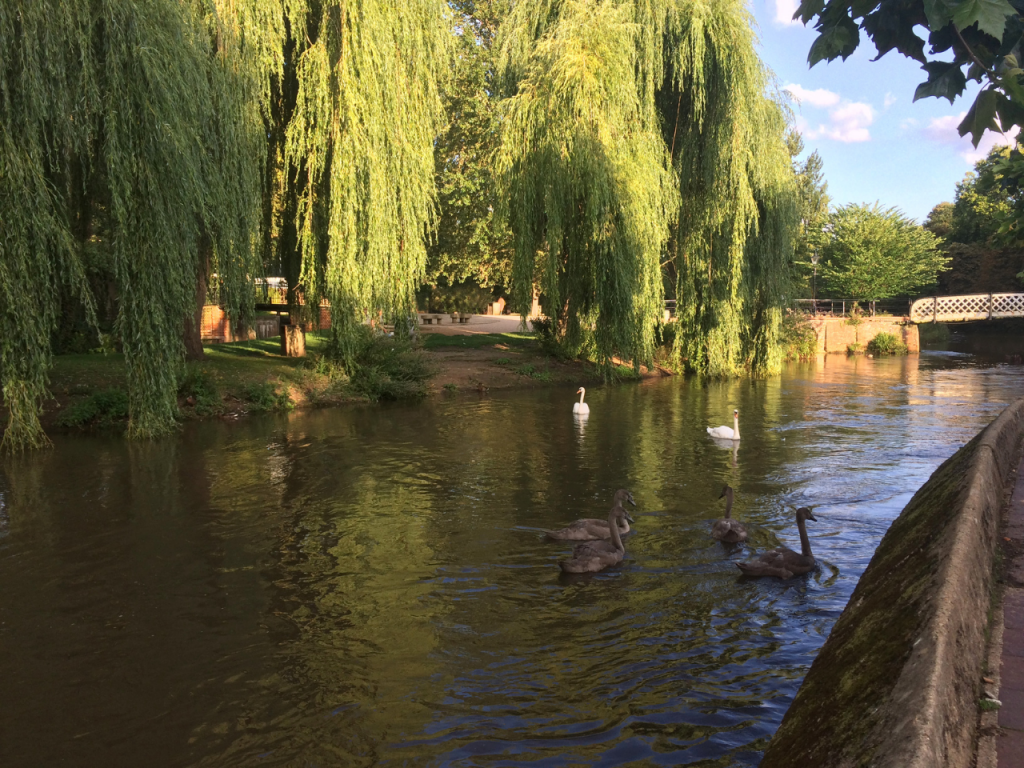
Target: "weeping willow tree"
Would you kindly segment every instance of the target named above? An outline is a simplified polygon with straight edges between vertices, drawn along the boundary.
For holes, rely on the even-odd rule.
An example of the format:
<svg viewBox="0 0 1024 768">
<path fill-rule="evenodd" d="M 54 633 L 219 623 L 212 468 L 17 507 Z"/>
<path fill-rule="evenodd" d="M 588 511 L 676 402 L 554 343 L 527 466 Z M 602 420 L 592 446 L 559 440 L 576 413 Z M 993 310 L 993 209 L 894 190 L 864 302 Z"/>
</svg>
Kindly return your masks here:
<svg viewBox="0 0 1024 768">
<path fill-rule="evenodd" d="M 286 122 L 284 156 L 289 180 L 281 204 L 294 209 L 297 246 L 301 261 L 300 283 L 308 305 L 317 305 L 322 297 L 330 301 L 333 330 L 340 341 L 350 340 L 354 325 L 370 313 L 398 321 L 414 312 L 415 291 L 426 268 L 425 238 L 433 220 L 435 195 L 433 145 L 443 119 L 438 83 L 447 66 L 451 34 L 443 0 L 323 0 L 287 5 L 287 18 L 294 40 L 295 101 Z"/>
<path fill-rule="evenodd" d="M 437 84 L 446 63 L 449 28 L 441 0 L 14 0 L 0 5 L 0 198 L 0 299 L 6 303 L 0 334 L 0 377 L 9 417 L 2 444 L 9 451 L 44 445 L 39 415 L 62 297 L 74 296 L 95 326 L 94 297 L 85 273 L 85 247 L 103 253 L 116 296 L 115 332 L 125 352 L 130 404 L 130 436 L 149 436 L 170 430 L 176 415 L 176 386 L 189 338 L 200 353 L 198 322 L 208 280 L 216 280 L 219 298 L 236 322 L 245 323 L 253 309 L 252 279 L 262 272 L 262 258 L 275 248 L 292 267 L 292 296 L 303 293 L 308 305 L 329 298 L 340 338 L 350 337 L 357 317 L 380 311 L 394 318 L 412 310 L 413 292 L 425 264 L 424 240 L 433 211 L 433 142 L 442 120 Z"/>
<path fill-rule="evenodd" d="M 46 443 L 38 418 L 50 361 L 50 337 L 58 317 L 60 289 L 70 289 L 92 318 L 94 301 L 84 275 L 83 250 L 97 219 L 104 221 L 103 253 L 115 278 L 118 306 L 116 328 L 125 352 L 130 405 L 130 435 L 147 436 L 170 430 L 176 414 L 177 377 L 183 361 L 183 327 L 194 312 L 197 279 L 207 267 L 218 272 L 229 309 L 242 318 L 251 308 L 251 292 L 245 288 L 254 267 L 252 239 L 259 210 L 259 120 L 251 105 L 250 82 L 231 55 L 215 6 L 174 0 L 15 0 L 0 5 L 0 216 L 5 228 L 0 244 L 0 301 L 5 302 L 0 332 L 0 375 L 8 418 L 2 446 L 12 452 Z"/>
<path fill-rule="evenodd" d="M 681 0 L 669 3 L 663 32 L 666 67 L 659 103 L 682 201 L 674 228 L 672 255 L 677 272 L 677 315 L 682 328 L 677 340 L 691 370 L 717 377 L 734 375 L 746 366 L 757 377 L 777 373 L 781 362 L 777 341 L 785 292 L 789 285 L 789 265 L 797 216 L 795 186 L 785 139 L 785 115 L 777 100 L 771 97 L 771 76 L 756 54 L 752 20 L 743 0 Z"/>
<path fill-rule="evenodd" d="M 756 56 L 750 17 L 743 0 L 535 0 L 517 4 L 502 31 L 502 63 L 509 93 L 498 165 L 515 238 L 514 301 L 521 310 L 539 282 L 563 340 L 573 351 L 591 326 L 600 357 L 620 353 L 638 362 L 650 359 L 654 325 L 661 315 L 662 261 L 676 272 L 680 326 L 677 349 L 692 370 L 712 376 L 734 375 L 744 368 L 759 376 L 778 370 L 777 336 L 787 279 L 795 212 L 792 172 L 784 141 L 785 115 L 770 91 L 770 75 Z"/>
</svg>

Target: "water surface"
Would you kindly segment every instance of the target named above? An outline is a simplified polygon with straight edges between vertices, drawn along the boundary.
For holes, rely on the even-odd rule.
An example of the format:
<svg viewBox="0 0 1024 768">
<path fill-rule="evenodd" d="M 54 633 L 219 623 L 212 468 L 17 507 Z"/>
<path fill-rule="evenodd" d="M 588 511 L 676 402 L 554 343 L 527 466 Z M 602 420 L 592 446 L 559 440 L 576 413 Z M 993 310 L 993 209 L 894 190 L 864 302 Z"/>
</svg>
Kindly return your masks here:
<svg viewBox="0 0 1024 768">
<path fill-rule="evenodd" d="M 593 412 L 583 425 L 571 416 L 574 389 L 444 396 L 422 404 L 339 409 L 187 426 L 176 439 L 131 445 L 115 437 L 60 437 L 51 452 L 3 464 L 0 480 L 0 766 L 86 766 L 655 765 L 754 766 L 890 522 L 933 470 L 1024 390 L 1021 369 L 948 352 L 903 359 L 841 359 L 791 366 L 779 380 L 701 385 L 675 379 L 587 390 Z M 617 487 L 631 487 L 639 506 L 623 566 L 596 576 L 564 577 L 556 565 L 572 547 L 545 540 L 540 531 L 585 516 L 603 516 Z M 733 562 L 779 542 L 798 547 L 792 508 L 811 504 L 819 520 L 808 527 L 821 570 L 788 582 L 740 579 Z M 750 546 L 729 550 L 708 538 L 724 483 L 736 487 L 735 515 L 752 525 Z M 729 423 L 732 407 L 740 408 L 742 440 L 736 451 L 707 439 L 705 426 Z"/>
</svg>

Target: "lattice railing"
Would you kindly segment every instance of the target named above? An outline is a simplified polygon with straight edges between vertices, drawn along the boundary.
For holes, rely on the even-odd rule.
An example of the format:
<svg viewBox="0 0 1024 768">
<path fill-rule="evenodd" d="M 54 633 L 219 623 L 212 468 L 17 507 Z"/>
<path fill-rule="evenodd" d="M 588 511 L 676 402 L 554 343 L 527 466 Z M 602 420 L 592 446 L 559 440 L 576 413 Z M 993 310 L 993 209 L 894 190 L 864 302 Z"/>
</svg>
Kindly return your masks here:
<svg viewBox="0 0 1024 768">
<path fill-rule="evenodd" d="M 942 296 L 917 300 L 911 305 L 910 318 L 915 323 L 936 322 L 954 322 L 1015 317 L 1024 317 L 1024 293 L 994 293 L 951 296 Z"/>
</svg>

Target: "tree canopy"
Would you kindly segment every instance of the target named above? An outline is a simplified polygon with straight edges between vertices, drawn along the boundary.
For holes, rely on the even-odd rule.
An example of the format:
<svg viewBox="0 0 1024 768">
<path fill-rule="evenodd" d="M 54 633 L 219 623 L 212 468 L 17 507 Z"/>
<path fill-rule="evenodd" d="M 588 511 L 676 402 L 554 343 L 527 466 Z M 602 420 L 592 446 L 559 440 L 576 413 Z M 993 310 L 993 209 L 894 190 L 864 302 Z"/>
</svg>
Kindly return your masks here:
<svg viewBox="0 0 1024 768">
<path fill-rule="evenodd" d="M 770 74 L 757 57 L 750 16 L 743 0 L 691 0 L 623 1 L 540 0 L 517 4 L 502 31 L 502 71 L 507 92 L 498 168 L 514 238 L 513 286 L 515 305 L 524 309 L 538 282 L 569 348 L 580 348 L 592 326 L 597 353 L 647 360 L 652 353 L 652 330 L 660 315 L 662 294 L 660 262 L 664 254 L 678 276 L 679 349 L 690 369 L 714 376 L 733 375 L 745 366 L 759 376 L 776 371 L 780 362 L 776 341 L 789 272 L 796 207 L 792 173 L 784 138 L 786 116 L 773 94 Z"/>
<path fill-rule="evenodd" d="M 963 93 L 969 81 L 979 82 L 983 86 L 959 126 L 960 136 L 970 134 L 976 147 L 986 131 L 999 131 L 1010 137 L 1014 128 L 1024 127 L 1024 5 L 1004 0 L 806 0 L 802 0 L 795 15 L 806 24 L 813 21 L 819 34 L 808 55 L 809 64 L 849 57 L 859 46 L 861 29 L 871 38 L 878 52 L 878 58 L 894 50 L 921 63 L 928 78 L 916 89 L 915 98 L 946 97 L 951 103 Z M 995 164 L 995 174 L 1001 184 L 1013 190 L 1024 190 L 1024 156 L 1016 147 Z M 1024 195 L 1015 194 L 1011 210 L 999 216 L 999 234 L 1006 241 L 1024 241 Z M 919 33 L 920 29 L 928 31 L 927 46 Z"/>
<path fill-rule="evenodd" d="M 0 375 L 9 416 L 3 447 L 15 451 L 45 442 L 38 418 L 62 296 L 72 295 L 95 327 L 97 296 L 86 275 L 86 260 L 100 258 L 112 278 L 115 334 L 126 358 L 132 436 L 154 435 L 172 429 L 177 412 L 176 391 L 184 357 L 183 329 L 192 323 L 208 277 L 215 273 L 219 298 L 236 322 L 245 322 L 253 310 L 253 280 L 270 254 L 289 267 L 292 295 L 301 290 L 311 304 L 328 297 L 341 334 L 360 313 L 379 310 L 393 317 L 410 311 L 426 261 L 425 238 L 434 216 L 433 142 L 442 124 L 438 86 L 447 62 L 450 35 L 443 0 L 285 2 L 281 0 L 15 0 L 0 7 L 0 214 L 6 233 L 0 244 L 0 290 L 7 305 L 0 344 Z"/>
<path fill-rule="evenodd" d="M 245 286 L 255 267 L 250 240 L 258 212 L 258 116 L 251 106 L 252 82 L 239 72 L 227 31 L 202 3 L 160 0 L 15 0 L 0 7 L 0 214 L 6 235 L 0 242 L 0 295 L 5 303 L 0 344 L 0 373 L 9 418 L 3 444 L 9 451 L 35 446 L 45 441 L 38 419 L 50 359 L 50 337 L 56 326 L 61 286 L 69 288 L 93 318 L 96 301 L 85 278 L 84 245 L 98 231 L 103 231 L 102 253 L 114 276 L 119 303 L 116 327 L 126 357 L 133 435 L 149 435 L 170 429 L 176 414 L 176 379 L 182 360 L 182 326 L 193 310 L 199 255 L 205 243 L 224 286 L 223 298 L 236 315 L 243 316 L 253 303 Z"/>
<path fill-rule="evenodd" d="M 883 209 L 877 203 L 871 206 L 852 204 L 838 208 L 830 215 L 827 236 L 822 248 L 821 273 L 829 289 L 834 295 L 863 300 L 875 300 L 908 295 L 935 284 L 937 275 L 949 260 L 937 249 L 937 237 L 894 208 Z"/>
</svg>

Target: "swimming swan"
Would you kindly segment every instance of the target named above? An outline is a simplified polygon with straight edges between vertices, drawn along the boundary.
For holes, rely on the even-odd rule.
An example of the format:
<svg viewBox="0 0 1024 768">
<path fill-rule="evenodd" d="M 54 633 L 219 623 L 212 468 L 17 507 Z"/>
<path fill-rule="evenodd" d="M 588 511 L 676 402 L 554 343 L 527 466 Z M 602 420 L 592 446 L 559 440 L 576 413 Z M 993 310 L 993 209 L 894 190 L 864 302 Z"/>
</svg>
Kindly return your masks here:
<svg viewBox="0 0 1024 768">
<path fill-rule="evenodd" d="M 568 573 L 581 573 L 598 572 L 610 566 L 619 564 L 623 559 L 625 552 L 618 528 L 619 520 L 627 515 L 622 506 L 617 504 L 609 511 L 608 524 L 611 535 L 611 542 L 605 541 L 594 541 L 578 544 L 574 549 L 571 559 L 558 562 L 562 571 Z"/>
<path fill-rule="evenodd" d="M 607 540 L 612 536 L 607 520 L 592 519 L 579 519 L 562 529 L 549 531 L 545 531 L 548 537 L 558 540 L 587 541 L 603 539 Z M 636 505 L 631 492 L 625 489 L 619 489 L 616 493 L 613 500 L 613 506 L 623 507 L 623 502 L 627 502 L 635 507 Z M 634 521 L 627 513 L 619 521 L 619 533 L 624 536 L 631 530 L 629 524 Z"/>
<path fill-rule="evenodd" d="M 581 386 L 576 393 L 580 395 L 580 402 L 574 403 L 573 410 L 573 414 L 589 414 L 590 410 L 589 405 L 583 402 L 585 393 L 585 389 Z"/>
<path fill-rule="evenodd" d="M 815 559 L 812 553 L 805 527 L 805 519 L 817 522 L 811 510 L 805 506 L 796 511 L 796 519 L 801 540 L 802 554 L 787 548 L 780 547 L 764 553 L 754 560 L 735 563 L 744 575 L 757 577 L 766 576 L 773 576 L 783 579 L 788 579 L 795 575 L 800 575 L 815 569 Z"/>
<path fill-rule="evenodd" d="M 714 438 L 730 440 L 740 440 L 740 435 L 738 421 L 738 410 L 734 410 L 733 414 L 734 418 L 734 426 L 731 428 L 724 426 L 714 427 L 707 427 L 707 433 Z"/>
<path fill-rule="evenodd" d="M 726 506 L 724 518 L 715 522 L 712 528 L 711 534 L 714 539 L 729 543 L 738 543 L 747 539 L 747 532 L 745 526 L 731 518 L 731 512 L 733 504 L 734 490 L 726 484 L 719 498 L 726 497 Z"/>
</svg>

